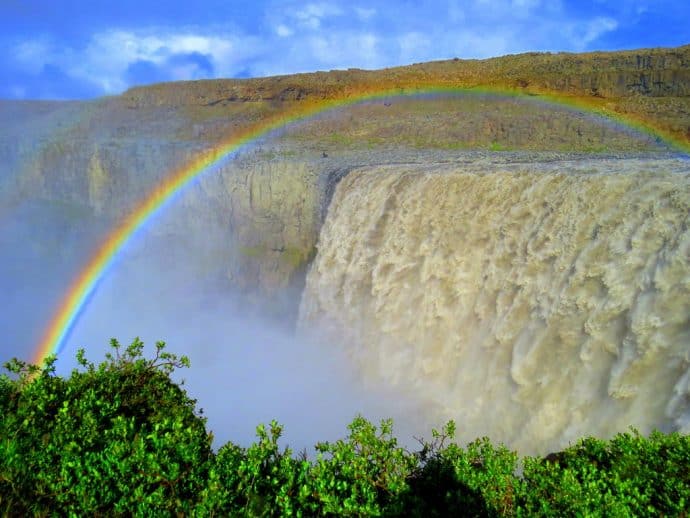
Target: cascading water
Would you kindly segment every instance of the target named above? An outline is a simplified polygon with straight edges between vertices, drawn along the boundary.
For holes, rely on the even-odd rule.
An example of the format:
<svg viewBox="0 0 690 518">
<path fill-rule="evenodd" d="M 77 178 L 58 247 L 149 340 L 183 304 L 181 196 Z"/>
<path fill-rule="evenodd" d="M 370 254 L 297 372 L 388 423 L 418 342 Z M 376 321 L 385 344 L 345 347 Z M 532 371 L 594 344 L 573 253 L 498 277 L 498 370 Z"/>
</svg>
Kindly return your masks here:
<svg viewBox="0 0 690 518">
<path fill-rule="evenodd" d="M 343 344 L 366 379 L 381 379 L 424 396 L 434 419 L 455 418 L 464 440 L 485 434 L 525 453 L 545 453 L 564 446 L 584 435 L 607 436 L 634 426 L 644 433 L 654 428 L 690 432 L 690 165 L 670 158 L 547 162 L 543 163 L 402 165 L 360 168 L 351 172 L 339 183 L 319 238 L 318 252 L 309 272 L 300 310 L 300 329 Z"/>
</svg>

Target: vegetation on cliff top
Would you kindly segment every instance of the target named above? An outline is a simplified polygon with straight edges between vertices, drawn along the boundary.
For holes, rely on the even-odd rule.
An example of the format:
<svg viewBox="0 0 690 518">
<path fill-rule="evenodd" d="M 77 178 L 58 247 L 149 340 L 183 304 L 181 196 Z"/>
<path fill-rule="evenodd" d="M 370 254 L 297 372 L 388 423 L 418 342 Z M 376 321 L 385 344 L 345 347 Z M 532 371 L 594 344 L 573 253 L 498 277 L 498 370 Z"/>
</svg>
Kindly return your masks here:
<svg viewBox="0 0 690 518">
<path fill-rule="evenodd" d="M 654 432 L 648 439 L 633 431 L 618 435 L 609 441 L 587 438 L 563 451 L 544 458 L 518 458 L 517 454 L 482 438 L 462 447 L 453 442 L 455 424 L 450 422 L 440 431 L 433 431 L 431 441 L 420 440 L 420 450 L 411 452 L 397 444 L 390 420 L 377 426 L 358 416 L 349 424 L 347 437 L 332 443 L 318 443 L 314 460 L 277 445 L 283 428 L 275 422 L 257 427 L 257 442 L 246 448 L 228 442 L 214 453 L 204 419 L 184 390 L 169 378 L 175 368 L 189 365 L 188 360 L 166 352 L 159 341 L 154 358 L 146 359 L 139 339 L 124 349 L 113 339 L 113 350 L 99 366 L 87 361 L 82 350 L 77 357 L 81 370 L 75 369 L 67 379 L 55 375 L 55 358 L 49 358 L 41 368 L 14 359 L 5 365 L 11 374 L 0 377 L 0 510 L 1 515 L 120 515 L 267 516 L 560 516 L 565 515 L 612 516 L 686 515 L 690 509 L 690 436 Z"/>
<path fill-rule="evenodd" d="M 295 109 L 295 105 L 339 99 L 356 98 L 368 93 L 387 91 L 407 92 L 432 87 L 463 89 L 494 89 L 535 96 L 547 95 L 565 99 L 574 104 L 649 125 L 668 136 L 690 145 L 690 45 L 669 49 L 643 49 L 613 52 L 569 53 L 528 53 L 481 60 L 467 60 L 453 59 L 371 71 L 355 69 L 250 79 L 223 79 L 166 83 L 130 89 L 121 96 L 127 107 L 163 106 L 209 108 L 220 114 L 224 110 L 236 111 L 238 105 L 251 104 L 253 108 L 241 108 L 252 112 L 260 105 L 260 117 Z"/>
</svg>

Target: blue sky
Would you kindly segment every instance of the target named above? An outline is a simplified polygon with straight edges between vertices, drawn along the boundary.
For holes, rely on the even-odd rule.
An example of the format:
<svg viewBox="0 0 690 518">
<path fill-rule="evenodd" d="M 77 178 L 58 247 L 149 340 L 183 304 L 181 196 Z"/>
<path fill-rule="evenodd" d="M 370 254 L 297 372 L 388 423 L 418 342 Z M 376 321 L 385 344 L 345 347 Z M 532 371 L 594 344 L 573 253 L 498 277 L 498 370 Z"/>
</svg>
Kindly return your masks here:
<svg viewBox="0 0 690 518">
<path fill-rule="evenodd" d="M 0 0 L 0 98 L 74 99 L 116 94 L 134 85 L 170 80 L 260 76 L 354 67 L 371 69 L 449 58 L 481 58 L 530 51 L 585 51 L 677 46 L 690 43 L 690 3 L 685 0 L 502 0 L 392 1 L 326 0 L 322 1 L 262 0 L 249 1 L 221 0 Z"/>
</svg>

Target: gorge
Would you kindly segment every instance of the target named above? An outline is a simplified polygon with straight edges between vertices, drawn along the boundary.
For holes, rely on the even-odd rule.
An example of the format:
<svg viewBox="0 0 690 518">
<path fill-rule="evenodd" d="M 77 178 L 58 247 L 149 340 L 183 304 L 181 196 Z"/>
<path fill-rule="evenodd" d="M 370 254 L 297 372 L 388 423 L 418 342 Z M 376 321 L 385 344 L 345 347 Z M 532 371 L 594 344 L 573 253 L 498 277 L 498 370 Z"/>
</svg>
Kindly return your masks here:
<svg viewBox="0 0 690 518">
<path fill-rule="evenodd" d="M 447 418 L 457 420 L 462 441 L 485 434 L 523 453 L 548 453 L 587 433 L 607 437 L 632 425 L 646 433 L 653 429 L 690 431 L 690 162 L 677 143 L 683 143 L 690 118 L 690 47 L 637 53 L 650 59 L 633 59 L 634 54 L 508 57 L 478 63 L 436 63 L 385 72 L 350 71 L 243 81 L 163 84 L 133 89 L 121 96 L 84 102 L 0 102 L 0 237 L 2 244 L 3 355 L 29 358 L 71 282 L 107 233 L 172 171 L 199 155 L 213 150 L 224 137 L 316 96 L 338 98 L 331 90 L 456 83 L 458 91 L 425 93 L 413 90 L 360 100 L 292 121 L 243 145 L 185 187 L 120 252 L 117 264 L 103 277 L 61 352 L 67 370 L 78 346 L 144 333 L 146 340 L 163 339 L 192 358 L 189 389 L 207 411 L 211 427 L 222 440 L 250 432 L 257 420 L 281 417 L 269 413 L 282 408 L 309 422 L 297 433 L 343 412 L 333 434 L 359 410 L 401 417 L 404 430 L 425 433 Z M 652 120 L 645 131 L 600 111 L 554 100 L 545 91 L 588 98 L 632 120 Z M 476 67 L 500 71 L 483 79 L 504 90 L 459 90 L 476 76 Z M 233 429 L 232 420 L 246 419 L 248 432 Z M 543 71 L 551 67 L 567 70 L 556 79 Z"/>
</svg>

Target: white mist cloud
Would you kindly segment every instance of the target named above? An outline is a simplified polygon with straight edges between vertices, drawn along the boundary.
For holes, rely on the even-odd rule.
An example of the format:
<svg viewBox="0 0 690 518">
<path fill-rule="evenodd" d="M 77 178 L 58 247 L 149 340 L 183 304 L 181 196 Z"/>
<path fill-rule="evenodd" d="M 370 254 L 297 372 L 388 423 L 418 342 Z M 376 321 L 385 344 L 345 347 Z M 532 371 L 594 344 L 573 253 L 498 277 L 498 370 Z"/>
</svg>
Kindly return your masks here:
<svg viewBox="0 0 690 518">
<path fill-rule="evenodd" d="M 17 44 L 12 50 L 12 56 L 14 61 L 19 64 L 22 69 L 34 73 L 40 72 L 46 62 L 52 59 L 53 55 L 53 46 L 47 38 L 40 38 L 31 40 L 23 41 Z"/>
<path fill-rule="evenodd" d="M 461 23 L 464 21 L 466 16 L 465 11 L 457 0 L 451 0 L 449 3 L 447 13 L 448 17 L 448 21 L 453 25 Z"/>
<path fill-rule="evenodd" d="M 310 3 L 299 9 L 291 9 L 286 12 L 287 17 L 295 20 L 301 28 L 316 30 L 321 29 L 322 20 L 326 18 L 340 16 L 343 12 L 337 4 L 331 3 Z"/>
<path fill-rule="evenodd" d="M 168 352 L 187 355 L 191 361 L 191 368 L 177 371 L 172 378 L 177 381 L 184 380 L 186 389 L 208 419 L 207 428 L 214 433 L 216 448 L 228 441 L 248 445 L 254 440 L 256 425 L 275 419 L 285 426 L 285 443 L 298 450 L 305 448 L 313 454 L 313 446 L 317 441 L 338 439 L 346 434 L 346 426 L 359 412 L 375 421 L 393 416 L 400 438 L 412 444 L 412 435 L 430 434 L 415 420 L 417 402 L 382 386 L 371 384 L 364 386 L 342 350 L 329 343 L 309 343 L 292 332 L 261 318 L 245 314 L 231 291 L 195 274 L 195 263 L 201 260 L 195 246 L 181 251 L 176 237 L 150 243 L 139 241 L 123 252 L 116 268 L 109 272 L 81 317 L 58 363 L 58 373 L 68 373 L 76 364 L 74 360 L 77 348 L 84 347 L 91 362 L 100 362 L 108 349 L 109 338 L 116 337 L 124 347 L 138 336 L 146 343 L 146 355 L 151 355 L 155 341 L 166 340 Z M 171 253 L 182 260 L 170 264 L 168 257 Z M 172 212 L 183 208 L 174 206 Z M 140 245 L 145 253 L 137 250 Z"/>
<path fill-rule="evenodd" d="M 131 85 L 127 73 L 133 65 L 144 62 L 164 69 L 165 73 L 160 80 L 185 80 L 203 77 L 231 77 L 243 71 L 249 63 L 262 53 L 264 46 L 262 40 L 252 36 L 229 34 L 206 35 L 199 32 L 186 31 L 179 33 L 153 29 L 142 31 L 115 30 L 94 34 L 85 47 L 77 49 L 58 49 L 55 44 L 42 39 L 25 41 L 14 48 L 15 59 L 30 71 L 39 71 L 49 64 L 57 66 L 69 76 L 99 85 L 104 94 L 119 93 Z M 183 63 L 177 58 L 193 54 L 204 57 L 212 67 L 207 73 L 191 63 Z"/>
<path fill-rule="evenodd" d="M 420 32 L 409 32 L 402 35 L 398 38 L 398 43 L 401 55 L 410 56 L 415 56 L 421 54 L 426 54 L 432 46 L 432 41 L 428 36 Z"/>
<path fill-rule="evenodd" d="M 338 63 L 340 67 L 353 67 L 359 64 L 362 66 L 375 66 L 379 61 L 377 55 L 377 37 L 369 33 L 354 33 L 350 34 L 324 35 L 312 38 L 308 42 L 308 47 L 315 58 L 325 65 L 328 64 Z"/>
<path fill-rule="evenodd" d="M 275 29 L 276 34 L 281 37 L 288 37 L 293 35 L 294 31 L 285 25 L 283 24 L 279 24 Z"/>
<path fill-rule="evenodd" d="M 79 75 L 94 80 L 101 78 L 105 90 L 109 93 L 126 88 L 125 72 L 132 63 L 144 61 L 159 65 L 164 64 L 177 55 L 196 53 L 207 57 L 213 66 L 213 75 L 232 75 L 241 69 L 244 62 L 254 56 L 251 45 L 257 41 L 230 35 L 204 35 L 192 32 L 176 33 L 140 33 L 128 31 L 114 31 L 96 35 L 85 49 L 83 65 L 73 70 Z M 171 80 L 196 79 L 194 67 L 178 67 L 173 69 Z"/>
</svg>

